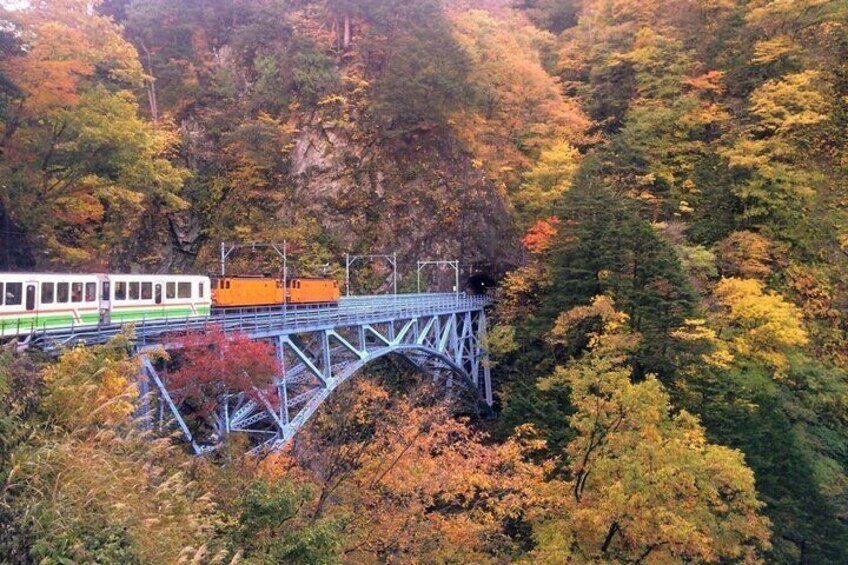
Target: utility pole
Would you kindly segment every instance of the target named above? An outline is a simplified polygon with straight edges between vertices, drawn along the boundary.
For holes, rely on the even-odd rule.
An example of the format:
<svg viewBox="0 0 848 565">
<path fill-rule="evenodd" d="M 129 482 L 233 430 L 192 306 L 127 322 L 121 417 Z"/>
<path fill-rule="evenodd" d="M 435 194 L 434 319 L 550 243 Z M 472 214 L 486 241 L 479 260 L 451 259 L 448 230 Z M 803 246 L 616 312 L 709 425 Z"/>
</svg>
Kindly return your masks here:
<svg viewBox="0 0 848 565">
<path fill-rule="evenodd" d="M 280 243 L 268 243 L 254 242 L 242 244 L 228 244 L 221 241 L 220 252 L 220 268 L 222 277 L 226 276 L 226 261 L 233 251 L 240 249 L 250 249 L 255 252 L 258 249 L 271 249 L 283 260 L 283 287 L 286 288 L 287 278 L 287 241 Z"/>
<path fill-rule="evenodd" d="M 397 253 L 393 251 L 392 255 L 384 254 L 352 255 L 345 252 L 345 280 L 346 296 L 350 296 L 350 268 L 359 260 L 366 259 L 372 262 L 376 260 L 381 260 L 385 261 L 392 266 L 392 280 L 393 294 L 397 296 Z"/>
<path fill-rule="evenodd" d="M 350 297 L 350 277 L 349 273 L 350 263 L 350 255 L 347 253 L 345 253 L 345 295 Z"/>
<path fill-rule="evenodd" d="M 11 255 L 10 251 L 12 247 L 11 238 L 11 225 L 9 216 L 10 212 L 7 209 L 2 198 L 0 198 L 0 216 L 3 220 L 3 224 L 0 228 L 3 234 L 4 245 L 3 248 L 4 254 L 3 261 L 0 265 L 5 270 L 11 271 Z M 6 189 L 5 185 L 1 188 Z"/>
<path fill-rule="evenodd" d="M 427 260 L 423 261 L 417 261 L 417 291 L 420 295 L 421 289 L 421 272 L 425 267 L 432 266 L 448 266 L 454 269 L 455 273 L 455 281 L 454 290 L 457 295 L 459 294 L 459 277 L 460 265 L 458 260 Z"/>
</svg>

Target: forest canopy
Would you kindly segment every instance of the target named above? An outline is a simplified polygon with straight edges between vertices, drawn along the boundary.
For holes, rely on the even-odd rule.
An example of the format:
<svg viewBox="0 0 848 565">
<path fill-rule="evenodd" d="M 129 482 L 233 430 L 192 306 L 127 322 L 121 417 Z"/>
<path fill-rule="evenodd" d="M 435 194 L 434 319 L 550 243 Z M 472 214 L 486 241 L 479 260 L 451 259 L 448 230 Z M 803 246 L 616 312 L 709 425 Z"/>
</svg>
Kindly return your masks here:
<svg viewBox="0 0 848 565">
<path fill-rule="evenodd" d="M 105 345 L 64 350 L 57 361 L 0 343 L 0 562 L 21 563 L 338 563 L 432 562 L 523 563 L 848 563 L 848 3 L 839 0 L 38 0 L 4 5 L 0 19 L 0 271 L 208 273 L 215 269 L 220 241 L 288 241 L 296 273 L 344 278 L 344 253 L 397 252 L 401 260 L 400 290 L 414 290 L 416 258 L 453 259 L 497 282 L 486 348 L 496 384 L 495 420 L 469 415 L 397 359 L 382 361 L 343 385 L 287 448 L 263 458 L 251 457 L 237 434 L 212 456 L 195 458 L 176 437 L 153 434 L 135 421 L 142 398 L 130 332 Z M 209 418 L 224 393 L 269 385 L 279 368 L 268 345 L 216 330 L 186 338 L 187 352 L 160 361 L 193 430 L 210 435 Z M 380 265 L 361 265 L 351 275 L 358 292 L 390 292 Z M 269 260 L 247 254 L 233 259 L 236 272 L 268 273 Z"/>
</svg>

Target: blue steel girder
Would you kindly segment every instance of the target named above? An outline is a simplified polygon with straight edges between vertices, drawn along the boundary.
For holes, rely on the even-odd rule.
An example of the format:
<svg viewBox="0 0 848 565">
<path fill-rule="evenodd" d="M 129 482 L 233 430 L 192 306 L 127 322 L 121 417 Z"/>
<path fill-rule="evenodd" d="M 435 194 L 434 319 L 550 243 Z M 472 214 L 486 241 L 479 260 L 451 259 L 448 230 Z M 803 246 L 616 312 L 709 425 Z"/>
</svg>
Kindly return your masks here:
<svg viewBox="0 0 848 565">
<path fill-rule="evenodd" d="M 257 324 L 255 332 L 248 332 L 252 338 L 273 341 L 281 364 L 281 375 L 274 384 L 276 394 L 271 399 L 266 392 L 256 390 L 227 395 L 220 399 L 214 434 L 202 439 L 192 435 L 178 406 L 172 400 L 166 384 L 148 360 L 143 361 L 144 372 L 159 395 L 160 414 L 168 413 L 197 454 L 218 448 L 229 433 L 247 433 L 255 450 L 275 449 L 285 445 L 314 414 L 334 390 L 370 364 L 388 355 L 398 355 L 435 379 L 444 378 L 445 387 L 453 387 L 457 377 L 465 390 L 472 392 L 480 404 L 490 410 L 493 402 L 486 341 L 485 301 L 456 301 L 451 308 L 398 309 L 395 316 L 364 316 L 358 321 L 349 317 L 328 317 L 326 323 L 309 325 L 300 324 L 276 327 L 274 323 Z"/>
</svg>

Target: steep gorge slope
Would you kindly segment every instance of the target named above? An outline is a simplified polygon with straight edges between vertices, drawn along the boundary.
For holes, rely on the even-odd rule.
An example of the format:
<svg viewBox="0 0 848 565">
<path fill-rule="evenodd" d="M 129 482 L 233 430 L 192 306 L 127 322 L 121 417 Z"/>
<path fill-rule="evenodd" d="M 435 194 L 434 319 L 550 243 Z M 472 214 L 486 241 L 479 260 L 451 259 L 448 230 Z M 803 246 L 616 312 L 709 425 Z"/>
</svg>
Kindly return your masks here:
<svg viewBox="0 0 848 565">
<path fill-rule="evenodd" d="M 115 269 L 189 271 L 214 270 L 218 241 L 289 241 L 299 271 L 314 274 L 325 263 L 337 274 L 343 252 L 398 252 L 407 272 L 416 259 L 454 259 L 500 274 L 522 260 L 514 221 L 515 197 L 538 154 L 566 138 L 581 143 L 588 123 L 574 103 L 566 99 L 545 66 L 552 56 L 553 37 L 531 26 L 503 2 L 490 2 L 489 11 L 470 12 L 468 3 L 404 2 L 397 0 L 279 2 L 275 0 L 191 2 L 108 0 L 92 15 L 79 1 L 47 2 L 37 10 L 7 13 L 8 20 L 36 49 L 9 41 L 3 70 L 10 85 L 25 83 L 25 69 L 38 64 L 54 73 L 53 56 L 80 64 L 68 70 L 65 99 L 45 104 L 37 86 L 6 92 L 7 149 L 3 163 L 16 185 L 3 197 L 6 242 L 19 253 L 1 258 L 5 268 Z M 124 157 L 131 168 L 134 156 L 111 131 L 122 117 L 107 114 L 99 123 L 80 102 L 103 96 L 124 100 L 124 111 L 144 116 L 125 135 L 142 143 L 161 163 L 161 170 L 125 174 L 109 160 L 113 152 Z M 40 177 L 38 160 L 22 163 L 16 159 L 25 145 L 36 158 L 79 161 L 56 179 L 71 200 L 86 206 L 75 213 L 29 206 L 27 196 Z M 235 267 L 253 271 L 269 268 L 266 259 L 251 257 Z M 96 131 L 83 159 L 59 152 L 69 148 L 87 149 L 81 138 Z M 79 50 L 60 54 L 50 51 L 52 41 L 79 43 Z M 93 49 L 106 36 L 123 58 Z M 133 70 L 115 74 L 116 64 Z"/>
<path fill-rule="evenodd" d="M 278 5 L 239 7 L 237 23 L 221 31 L 203 20 L 192 26 L 192 33 L 228 38 L 207 53 L 196 49 L 192 56 L 209 61 L 207 70 L 198 78 L 207 93 L 215 93 L 222 75 L 231 81 L 228 93 L 215 99 L 223 108 L 196 103 L 184 109 L 175 101 L 171 110 L 183 131 L 189 123 L 208 151 L 189 186 L 203 200 L 223 183 L 223 195 L 208 208 L 214 221 L 194 211 L 188 213 L 200 241 L 213 242 L 222 239 L 287 239 L 306 244 L 315 256 L 332 263 L 344 251 L 398 252 L 407 263 L 420 258 L 456 258 L 500 272 L 519 261 L 509 196 L 540 150 L 566 132 L 578 139 L 587 123 L 559 92 L 555 80 L 543 70 L 538 46 L 525 39 L 510 55 L 522 72 L 533 76 L 525 91 L 513 92 L 512 76 L 493 84 L 483 65 L 498 54 L 482 29 L 476 38 L 466 22 L 463 35 L 456 27 L 468 14 L 457 5 L 453 19 L 438 2 L 410 5 L 385 1 L 344 5 L 309 3 L 285 11 Z M 282 18 L 279 43 L 256 45 L 245 39 L 267 10 Z M 514 29 L 480 12 L 478 25 L 496 28 L 502 41 Z M 132 7 L 127 30 L 152 27 L 133 19 Z M 207 244 L 200 254 L 200 263 L 208 266 L 211 247 Z M 504 118 L 509 118 L 514 131 L 504 136 Z M 169 86 L 163 82 L 158 89 L 179 90 L 183 83 Z M 281 154 L 263 154 L 276 144 Z M 233 159 L 222 164 L 215 151 Z M 347 17 L 348 37 L 341 30 Z M 488 122 L 482 132 L 474 127 Z M 188 237 L 190 250 L 198 247 Z M 187 147 L 188 162 L 195 158 Z"/>
<path fill-rule="evenodd" d="M 704 561 L 845 562 L 848 545 L 848 277 L 847 153 L 848 11 L 842 0 L 421 0 L 109 1 L 93 12 L 85 0 L 45 0 L 27 10 L 4 12 L 1 76 L 0 209 L 5 264 L 25 268 L 203 271 L 215 268 L 218 241 L 288 240 L 300 273 L 339 272 L 342 252 L 399 251 L 403 260 L 459 257 L 495 272 L 517 264 L 504 278 L 491 340 L 503 408 L 499 448 L 529 442 L 532 476 L 543 472 L 544 503 L 521 496 L 528 507 L 487 524 L 513 552 L 553 559 L 574 553 L 576 561 Z M 356 273 L 358 291 L 386 287 L 379 267 Z M 446 544 L 506 556 L 486 532 L 467 548 L 461 537 Z M 267 270 L 270 264 L 239 255 L 233 270 Z M 727 501 L 743 502 L 742 520 L 728 527 Z M 390 517 L 405 516 L 388 498 L 370 505 Z M 462 521 L 474 513 L 448 502 L 438 510 Z M 354 509 L 374 483 L 350 488 Z M 432 500 L 420 506 L 423 522 L 432 519 Z M 717 474 L 714 456 L 730 465 Z M 432 448 L 418 454 L 433 466 Z"/>
<path fill-rule="evenodd" d="M 556 68 L 566 90 L 580 99 L 602 141 L 584 157 L 551 221 L 524 240 L 534 248 L 533 259 L 505 279 L 499 336 L 506 355 L 500 362 L 507 428 L 532 422 L 555 447 L 569 440 L 572 430 L 564 424 L 574 406 L 568 387 L 550 384 L 560 372 L 592 354 L 594 329 L 603 317 L 595 313 L 587 331 L 574 322 L 602 295 L 627 314 L 626 324 L 641 336 L 625 349 L 634 382 L 658 376 L 679 407 L 698 415 L 712 440 L 742 450 L 757 479 L 757 488 L 773 527 L 769 563 L 845 562 L 848 545 L 848 428 L 845 421 L 848 378 L 848 193 L 845 97 L 848 92 L 848 6 L 834 0 L 584 0 L 564 1 L 528 0 L 522 3 L 532 21 L 559 33 Z"/>
</svg>

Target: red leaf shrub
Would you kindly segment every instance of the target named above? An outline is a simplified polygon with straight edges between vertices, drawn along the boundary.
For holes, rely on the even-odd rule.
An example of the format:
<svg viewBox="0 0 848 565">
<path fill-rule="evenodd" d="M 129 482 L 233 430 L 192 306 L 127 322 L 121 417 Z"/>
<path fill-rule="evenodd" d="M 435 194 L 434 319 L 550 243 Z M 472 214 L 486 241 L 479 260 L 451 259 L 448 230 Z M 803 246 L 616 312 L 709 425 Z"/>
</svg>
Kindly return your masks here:
<svg viewBox="0 0 848 565">
<path fill-rule="evenodd" d="M 200 415 L 206 415 L 216 410 L 221 395 L 243 392 L 254 398 L 258 396 L 256 390 L 267 391 L 282 371 L 276 357 L 274 346 L 268 342 L 251 340 L 247 334 L 240 333 L 226 334 L 219 325 L 209 325 L 204 332 L 192 333 L 170 341 L 176 349 L 173 357 L 179 367 L 168 374 L 168 383 L 177 404 L 189 403 Z M 272 401 L 275 395 L 269 394 L 265 397 Z"/>
</svg>

